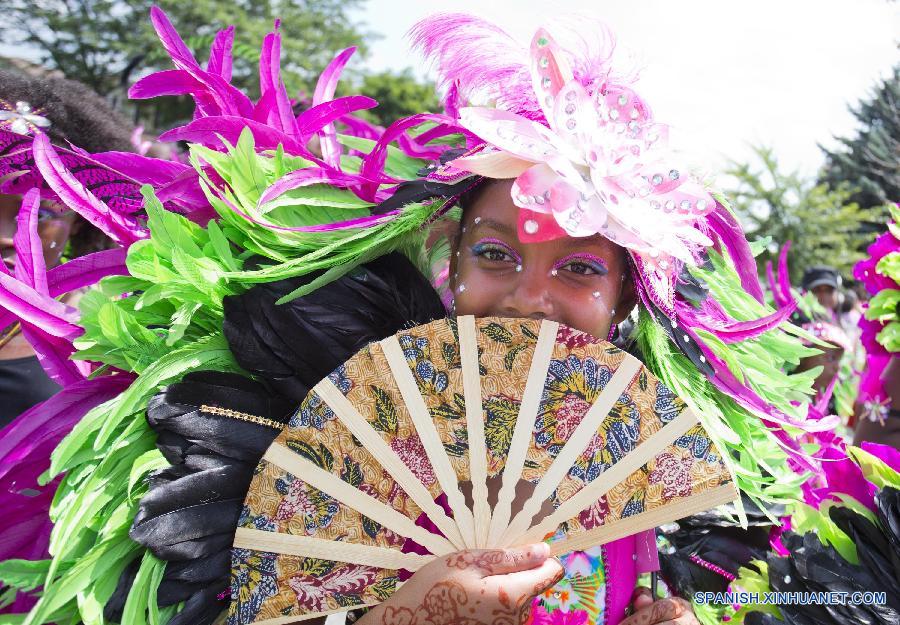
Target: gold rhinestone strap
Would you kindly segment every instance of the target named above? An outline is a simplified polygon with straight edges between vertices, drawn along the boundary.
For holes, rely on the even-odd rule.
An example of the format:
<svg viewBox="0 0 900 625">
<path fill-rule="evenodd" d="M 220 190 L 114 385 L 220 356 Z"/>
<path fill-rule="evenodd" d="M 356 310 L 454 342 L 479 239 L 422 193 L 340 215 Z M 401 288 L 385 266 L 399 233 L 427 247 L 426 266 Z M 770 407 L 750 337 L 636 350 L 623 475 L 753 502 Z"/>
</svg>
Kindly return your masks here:
<svg viewBox="0 0 900 625">
<path fill-rule="evenodd" d="M 205 413 L 232 418 L 265 426 L 278 430 L 284 429 L 285 425 L 276 421 L 266 418 L 246 413 L 204 404 L 200 406 L 200 411 Z"/>
</svg>

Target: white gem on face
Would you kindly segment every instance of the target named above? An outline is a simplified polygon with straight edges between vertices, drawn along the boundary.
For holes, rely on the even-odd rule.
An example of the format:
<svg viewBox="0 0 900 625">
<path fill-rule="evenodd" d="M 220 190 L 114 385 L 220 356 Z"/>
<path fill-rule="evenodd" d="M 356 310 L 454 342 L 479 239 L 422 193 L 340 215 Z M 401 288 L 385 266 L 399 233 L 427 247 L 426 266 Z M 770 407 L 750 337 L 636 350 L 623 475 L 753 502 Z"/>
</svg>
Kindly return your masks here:
<svg viewBox="0 0 900 625">
<path fill-rule="evenodd" d="M 599 298 L 601 297 L 601 293 L 598 291 L 594 291 L 592 294 L 594 298 Z"/>
<path fill-rule="evenodd" d="M 552 275 L 550 276 L 556 277 L 558 274 L 558 270 L 556 269 L 552 269 L 550 273 Z"/>
<path fill-rule="evenodd" d="M 473 221 L 474 224 L 476 225 L 480 223 L 481 219 L 480 217 L 476 217 Z"/>
<path fill-rule="evenodd" d="M 522 265 L 520 264 L 515 267 L 515 271 L 518 273 L 522 271 Z"/>
<path fill-rule="evenodd" d="M 458 292 L 461 293 L 465 291 L 466 289 L 465 285 L 463 284 L 461 284 L 458 288 Z"/>
<path fill-rule="evenodd" d="M 539 225 L 537 221 L 530 219 L 525 221 L 523 226 L 526 233 L 529 234 L 534 234 L 539 230 Z"/>
</svg>

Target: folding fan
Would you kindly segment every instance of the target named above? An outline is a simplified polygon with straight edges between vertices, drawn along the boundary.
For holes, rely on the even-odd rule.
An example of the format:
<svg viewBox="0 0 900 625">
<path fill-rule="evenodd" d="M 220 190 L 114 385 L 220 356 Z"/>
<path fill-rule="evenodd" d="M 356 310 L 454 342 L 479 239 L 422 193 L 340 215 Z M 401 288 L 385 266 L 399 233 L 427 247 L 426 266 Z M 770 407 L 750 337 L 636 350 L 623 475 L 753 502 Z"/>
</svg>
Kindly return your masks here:
<svg viewBox="0 0 900 625">
<path fill-rule="evenodd" d="M 364 348 L 315 387 L 260 461 L 248 493 L 234 542 L 231 616 L 234 623 L 286 623 L 381 602 L 417 569 L 436 557 L 464 548 L 493 548 L 538 542 L 552 535 L 555 555 L 602 544 L 734 500 L 737 494 L 724 461 L 691 410 L 636 359 L 613 345 L 549 321 L 461 317 L 414 327 Z"/>
</svg>

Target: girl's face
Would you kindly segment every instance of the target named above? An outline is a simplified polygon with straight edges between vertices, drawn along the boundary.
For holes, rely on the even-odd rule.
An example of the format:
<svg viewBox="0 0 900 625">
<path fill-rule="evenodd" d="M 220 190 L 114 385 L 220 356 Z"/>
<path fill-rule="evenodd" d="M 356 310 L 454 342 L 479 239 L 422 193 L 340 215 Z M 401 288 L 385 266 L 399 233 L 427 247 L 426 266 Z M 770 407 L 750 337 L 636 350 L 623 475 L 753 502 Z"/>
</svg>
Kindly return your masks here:
<svg viewBox="0 0 900 625">
<path fill-rule="evenodd" d="M 489 182 L 471 206 L 466 208 L 460 234 L 451 256 L 451 281 L 457 314 L 464 315 L 549 319 L 600 338 L 606 338 L 612 323 L 619 323 L 628 315 L 635 303 L 633 286 L 627 271 L 626 255 L 623 249 L 600 235 L 582 238 L 565 237 L 545 242 L 522 244 L 517 237 L 518 208 L 513 204 L 510 194 L 512 184 L 510 180 Z"/>
</svg>

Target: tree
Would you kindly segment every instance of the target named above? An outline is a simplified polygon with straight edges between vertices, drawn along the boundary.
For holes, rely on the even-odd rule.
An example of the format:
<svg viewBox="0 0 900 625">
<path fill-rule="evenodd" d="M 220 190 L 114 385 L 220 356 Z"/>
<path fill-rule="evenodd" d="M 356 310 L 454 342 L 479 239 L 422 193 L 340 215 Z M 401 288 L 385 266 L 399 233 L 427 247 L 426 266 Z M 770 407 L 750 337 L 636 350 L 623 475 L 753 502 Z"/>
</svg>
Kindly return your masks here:
<svg viewBox="0 0 900 625">
<path fill-rule="evenodd" d="M 900 201 L 900 66 L 893 68 L 892 75 L 879 84 L 871 95 L 851 110 L 861 126 L 854 137 L 839 137 L 840 147 L 832 151 L 822 148 L 826 155 L 826 164 L 820 175 L 820 181 L 835 186 L 845 182 L 854 188 L 852 199 L 864 207 L 868 207 Z"/>
<path fill-rule="evenodd" d="M 234 84 L 252 93 L 256 91 L 256 66 L 259 46 L 276 19 L 281 19 L 283 76 L 290 93 L 310 92 L 317 77 L 336 52 L 351 45 L 358 45 L 362 54 L 371 37 L 349 18 L 350 9 L 360 6 L 363 0 L 177 0 L 0 0 L 0 34 L 7 43 L 35 47 L 48 67 L 61 70 L 67 77 L 86 83 L 101 94 L 116 98 L 141 74 L 171 66 L 153 30 L 148 15 L 152 3 L 161 6 L 200 59 L 204 59 L 215 32 L 231 24 L 236 25 Z"/>
<path fill-rule="evenodd" d="M 420 83 L 414 78 L 411 70 L 407 69 L 399 73 L 385 72 L 365 75 L 356 91 L 373 98 L 379 102 L 379 106 L 364 113 L 370 121 L 385 127 L 400 118 L 422 112 L 440 112 L 442 107 L 435 93 L 434 84 Z"/>
<path fill-rule="evenodd" d="M 854 263 L 862 258 L 864 246 L 871 242 L 871 234 L 867 231 L 866 224 L 880 221 L 885 213 L 884 207 L 863 208 L 851 200 L 852 190 L 846 182 L 835 188 L 804 178 L 796 172 L 786 173 L 781 170 L 771 148 L 755 147 L 754 151 L 759 163 L 732 163 L 726 173 L 737 181 L 728 193 L 736 213 L 741 220 L 750 239 L 769 236 L 773 240 L 760 259 L 763 263 L 768 260 L 777 260 L 778 251 L 786 241 L 792 241 L 790 265 L 792 282 L 798 284 L 805 268 L 815 264 L 826 264 L 834 266 L 845 276 L 849 277 Z"/>
</svg>

